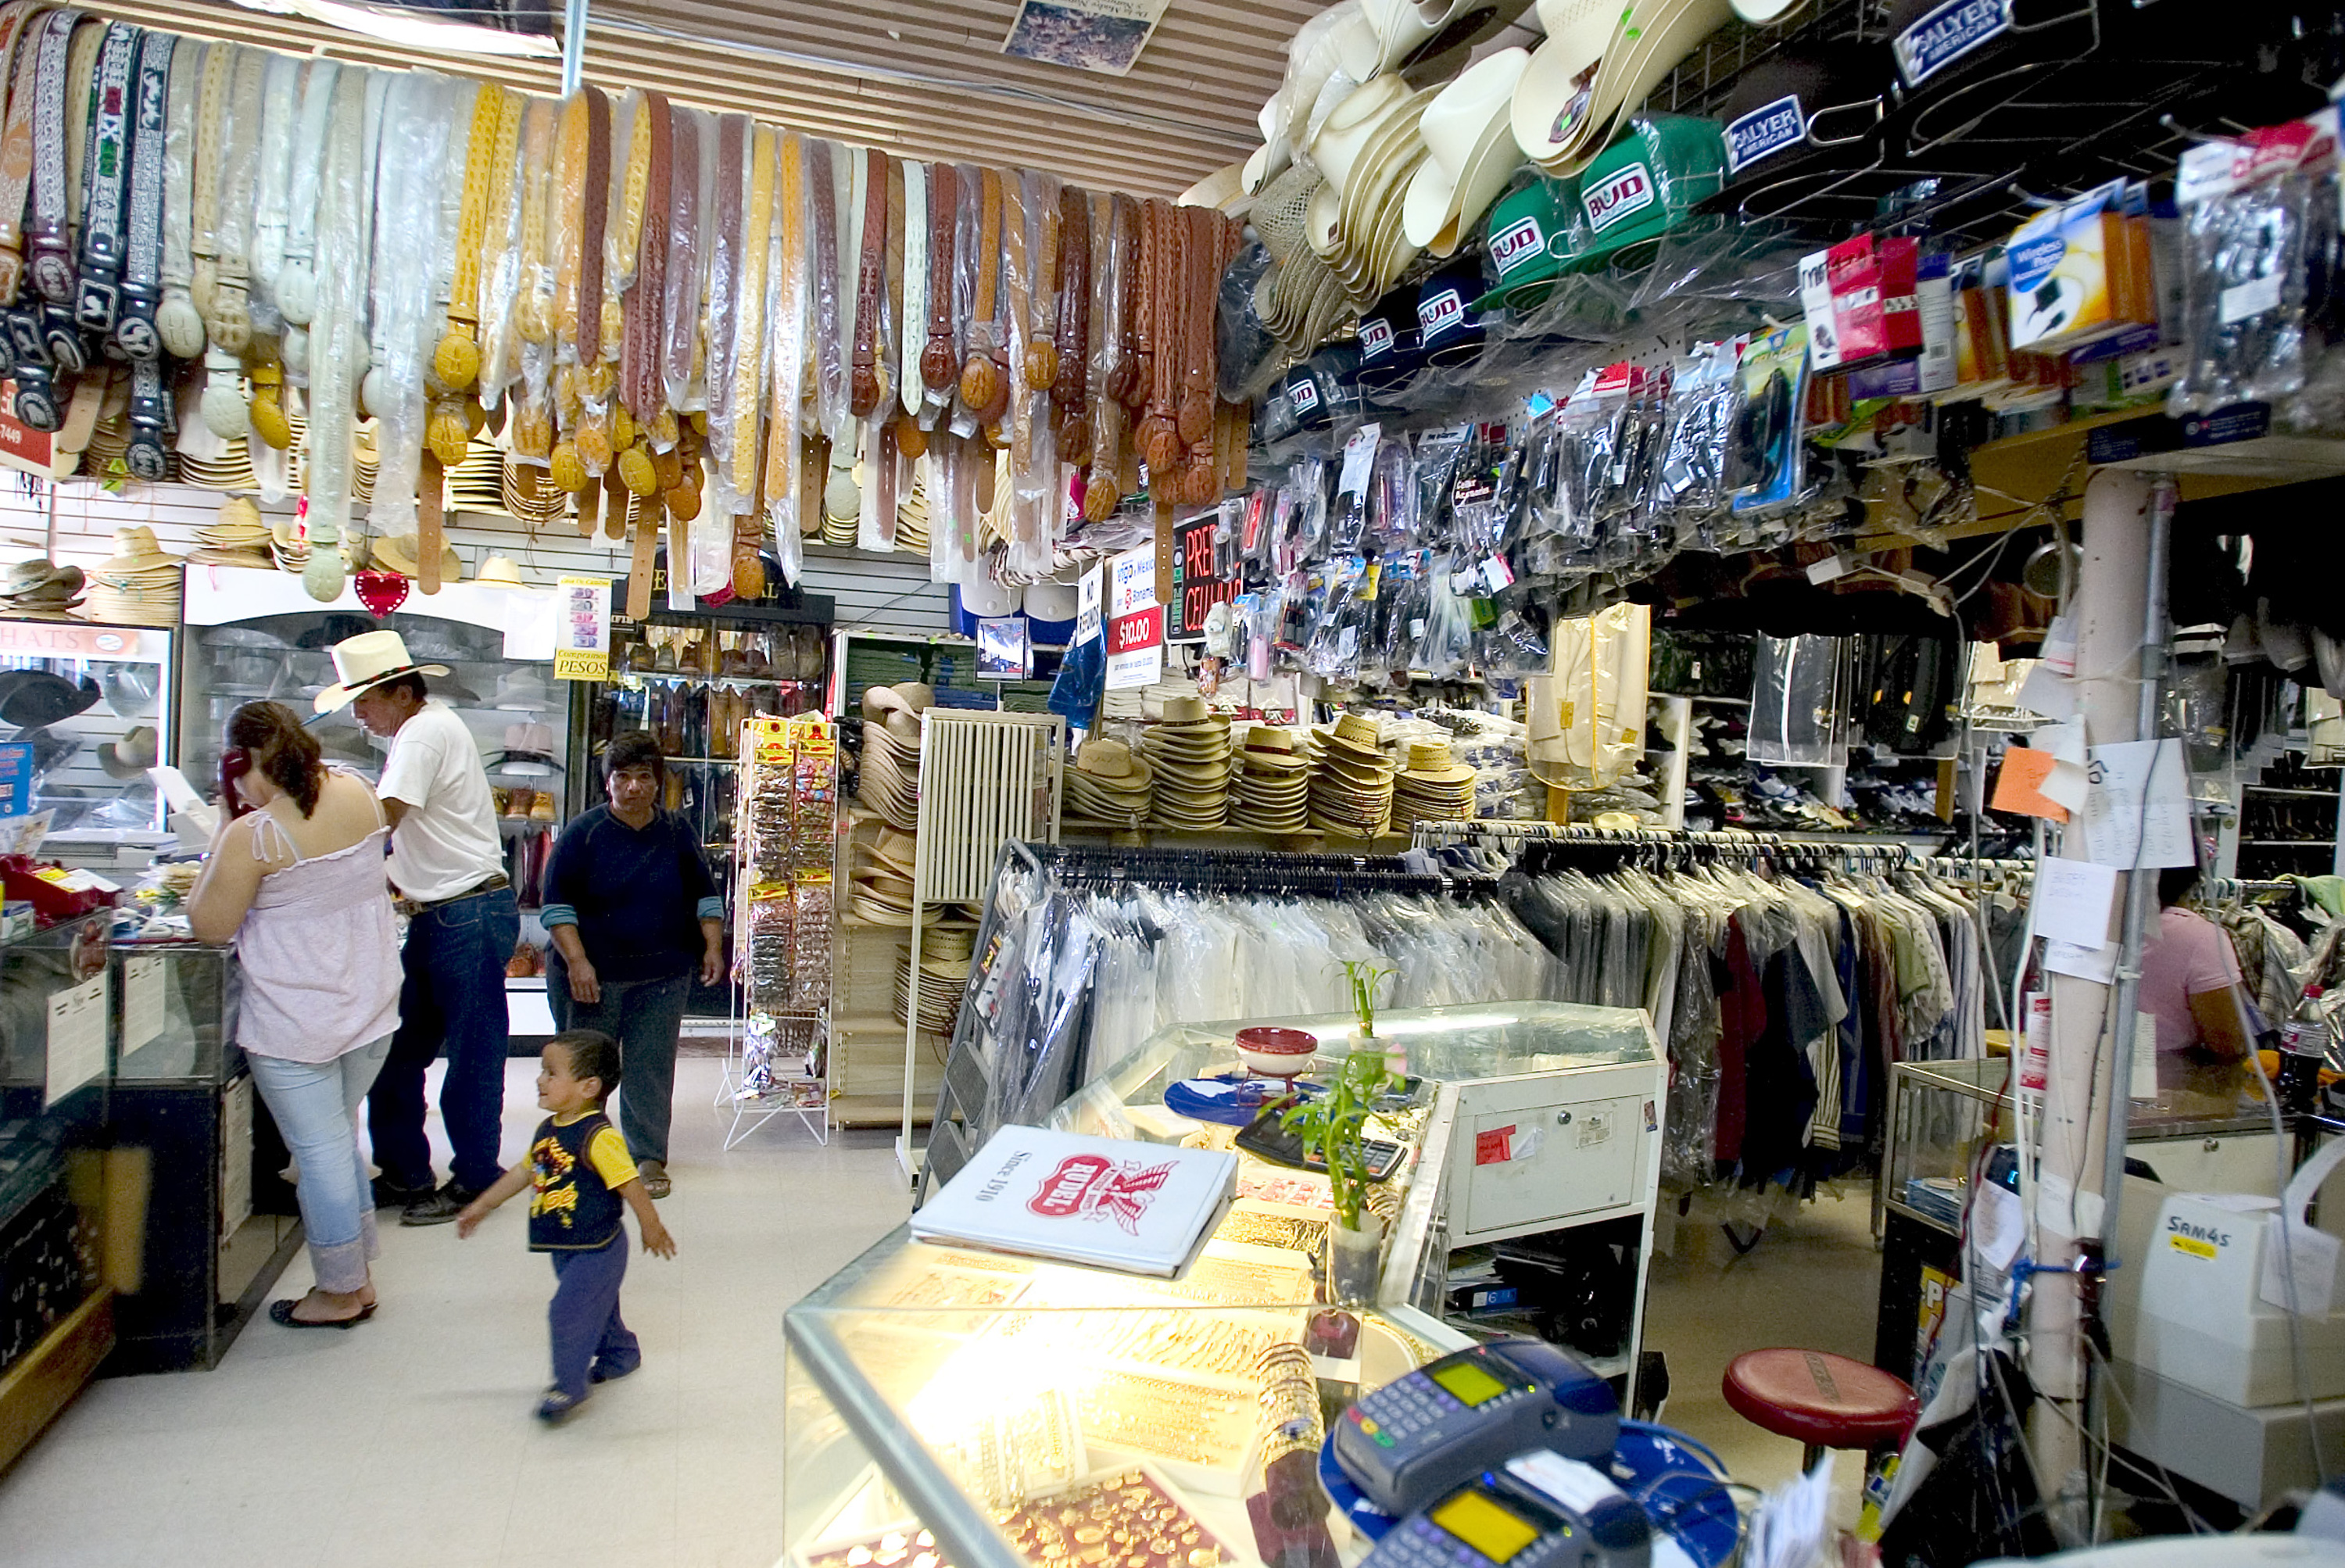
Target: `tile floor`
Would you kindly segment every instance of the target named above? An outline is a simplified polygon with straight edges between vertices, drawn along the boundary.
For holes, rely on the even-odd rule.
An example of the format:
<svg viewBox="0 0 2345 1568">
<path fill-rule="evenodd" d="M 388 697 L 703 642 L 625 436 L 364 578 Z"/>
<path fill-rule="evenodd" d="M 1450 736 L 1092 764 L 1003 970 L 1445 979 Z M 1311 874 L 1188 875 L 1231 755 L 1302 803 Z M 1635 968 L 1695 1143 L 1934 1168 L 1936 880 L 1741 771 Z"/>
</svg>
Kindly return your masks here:
<svg viewBox="0 0 2345 1568">
<path fill-rule="evenodd" d="M 720 1063 L 688 1057 L 679 1063 L 671 1196 L 662 1207 L 681 1256 L 632 1260 L 624 1304 L 647 1351 L 644 1371 L 606 1389 L 563 1430 L 544 1430 L 528 1416 L 546 1377 L 543 1314 L 551 1271 L 523 1247 L 523 1208 L 511 1205 L 466 1243 L 449 1228 L 385 1229 L 379 1318 L 346 1334 L 300 1334 L 257 1322 L 215 1371 L 95 1383 L 0 1482 L 0 1560 L 15 1568 L 274 1568 L 324 1563 L 342 1568 L 472 1568 L 556 1563 L 566 1568 L 769 1568 L 780 1553 L 781 1309 L 899 1222 L 906 1209 L 886 1134 L 840 1134 L 827 1149 L 779 1119 L 729 1153 L 720 1153 L 725 1119 L 707 1108 Z M 1723 1407 L 1717 1378 L 1737 1349 L 1795 1342 L 1868 1358 L 1876 1265 L 1860 1198 L 1818 1205 L 1737 1259 L 1715 1235 L 1690 1226 L 1654 1271 L 1649 1343 L 1670 1352 L 1674 1390 L 1665 1419 L 1717 1447 L 1740 1478 L 1766 1484 L 1796 1470 L 1799 1448 L 1753 1430 Z M 507 1145 L 515 1148 L 535 1121 L 531 1064 L 514 1063 L 508 1079 Z M 307 1264 L 294 1264 L 279 1294 L 307 1288 Z M 1854 1481 L 1843 1478 L 1836 1513 L 1853 1519 Z"/>
</svg>

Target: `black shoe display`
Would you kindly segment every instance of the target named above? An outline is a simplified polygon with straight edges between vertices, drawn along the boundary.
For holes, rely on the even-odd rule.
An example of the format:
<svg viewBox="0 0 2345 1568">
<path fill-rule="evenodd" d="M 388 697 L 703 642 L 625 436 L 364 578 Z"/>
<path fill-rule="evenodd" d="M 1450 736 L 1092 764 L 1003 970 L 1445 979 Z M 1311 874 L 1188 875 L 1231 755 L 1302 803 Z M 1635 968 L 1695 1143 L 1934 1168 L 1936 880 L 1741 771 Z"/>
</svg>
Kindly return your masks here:
<svg viewBox="0 0 2345 1568">
<path fill-rule="evenodd" d="M 411 1227 L 452 1223 L 479 1194 L 451 1181 L 434 1192 L 409 1203 L 401 1216 L 401 1223 Z"/>
</svg>

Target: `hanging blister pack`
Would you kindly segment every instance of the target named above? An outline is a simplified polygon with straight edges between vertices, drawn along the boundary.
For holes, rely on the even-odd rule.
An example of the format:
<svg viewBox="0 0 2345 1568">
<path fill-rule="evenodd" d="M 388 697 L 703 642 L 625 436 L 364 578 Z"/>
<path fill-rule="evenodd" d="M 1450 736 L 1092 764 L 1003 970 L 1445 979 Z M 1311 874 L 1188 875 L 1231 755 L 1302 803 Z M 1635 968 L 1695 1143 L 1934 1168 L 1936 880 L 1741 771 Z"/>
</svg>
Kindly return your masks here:
<svg viewBox="0 0 2345 1568">
<path fill-rule="evenodd" d="M 1304 656 L 1304 669 L 1325 679 L 1346 685 L 1355 680 L 1361 667 L 1362 644 L 1371 619 L 1374 588 L 1370 561 L 1359 555 L 1332 557 L 1317 571 L 1317 612 L 1313 619 Z"/>
<path fill-rule="evenodd" d="M 1371 486 L 1377 455 L 1383 444 L 1379 426 L 1371 423 L 1356 429 L 1345 443 L 1335 495 L 1329 509 L 1327 548 L 1337 555 L 1357 550 L 1368 536 Z"/>
<path fill-rule="evenodd" d="M 2185 222 L 2184 369 L 2167 398 L 2167 411 L 2177 418 L 2248 402 L 2279 403 L 2302 391 L 2308 379 L 2308 262 L 2336 227 L 2337 113 L 2332 107 L 2299 120 L 2254 131 L 2239 140 L 2203 144 L 2185 151 L 2177 170 L 2177 200 Z"/>
<path fill-rule="evenodd" d="M 1497 548 L 1506 535 L 1517 470 L 1505 423 L 1477 423 L 1459 463 L 1452 488 L 1452 511 L 1457 524 L 1457 536 L 1469 553 L 1486 554 Z"/>
<path fill-rule="evenodd" d="M 1798 506 L 1804 485 L 1803 435 L 1808 374 L 1807 328 L 1797 322 L 1749 341 L 1738 369 L 1743 399 L 1735 421 L 1729 478 L 1732 511 L 1738 522 L 1775 517 Z M 1742 538 L 1756 540 L 1747 530 L 1737 530 Z"/>
<path fill-rule="evenodd" d="M 1457 524 L 1454 507 L 1456 482 L 1467 451 L 1474 425 L 1465 424 L 1419 433 L 1416 443 L 1416 487 L 1420 544 L 1436 547 L 1456 536 Z"/>
<path fill-rule="evenodd" d="M 1731 491 L 1729 473 L 1742 398 L 1739 364 L 1744 339 L 1695 344 L 1675 371 L 1667 406 L 1667 432 L 1655 481 L 1654 511 L 1671 519 L 1678 548 L 1716 548 L 1715 523 L 1730 504 Z"/>
</svg>

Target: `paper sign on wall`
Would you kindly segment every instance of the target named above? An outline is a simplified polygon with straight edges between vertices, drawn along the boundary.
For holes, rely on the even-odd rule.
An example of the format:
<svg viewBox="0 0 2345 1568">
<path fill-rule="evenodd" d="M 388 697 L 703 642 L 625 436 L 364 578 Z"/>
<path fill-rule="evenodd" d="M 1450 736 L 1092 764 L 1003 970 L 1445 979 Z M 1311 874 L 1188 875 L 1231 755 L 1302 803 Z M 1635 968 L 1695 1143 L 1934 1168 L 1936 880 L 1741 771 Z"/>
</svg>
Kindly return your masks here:
<svg viewBox="0 0 2345 1568">
<path fill-rule="evenodd" d="M 1075 642 L 1079 646 L 1092 642 L 1101 636 L 1103 624 L 1102 605 L 1104 587 L 1104 569 L 1096 565 L 1081 575 L 1079 583 L 1079 609 Z"/>
<path fill-rule="evenodd" d="M 47 1002 L 47 1030 L 46 1075 L 46 1104 L 53 1105 L 106 1071 L 109 1006 L 108 976 L 102 972 L 87 983 L 50 993 Z"/>
<path fill-rule="evenodd" d="M 2096 948 L 2106 943 L 2117 873 L 2113 868 L 2078 860 L 2049 858 L 2038 862 L 2035 880 L 2034 904 L 2035 930 L 2046 937 Z"/>
<path fill-rule="evenodd" d="M 1141 545 L 1112 557 L 1108 563 L 1108 594 L 1106 614 L 1111 620 L 1157 604 L 1155 551 L 1152 544 Z"/>
<path fill-rule="evenodd" d="M 607 677 L 609 663 L 609 629 L 612 582 L 606 577 L 564 575 L 558 579 L 556 644 L 554 655 L 554 677 L 566 680 L 602 680 Z"/>
<path fill-rule="evenodd" d="M 1994 809 L 2043 818 L 2057 824 L 2069 820 L 2069 810 L 2043 793 L 2043 786 L 2054 769 L 2056 759 L 2050 753 L 2012 744 L 2005 751 L 1991 804 Z"/>
<path fill-rule="evenodd" d="M 2117 743 L 2091 748 L 2087 771 L 2092 789 L 2081 815 L 2088 860 L 2122 870 L 2189 866 L 2195 862 L 2180 742 L 2170 739 Z"/>
<path fill-rule="evenodd" d="M 2106 984 L 2113 981 L 2118 952 L 2117 944 L 2090 946 L 2066 941 L 2053 941 L 2046 943 L 2045 964 L 2048 971 Z"/>
<path fill-rule="evenodd" d="M 1106 624 L 1106 660 L 1104 687 L 1111 690 L 1143 687 L 1161 680 L 1163 670 L 1163 612 L 1151 600 L 1129 613 L 1112 617 Z"/>
</svg>

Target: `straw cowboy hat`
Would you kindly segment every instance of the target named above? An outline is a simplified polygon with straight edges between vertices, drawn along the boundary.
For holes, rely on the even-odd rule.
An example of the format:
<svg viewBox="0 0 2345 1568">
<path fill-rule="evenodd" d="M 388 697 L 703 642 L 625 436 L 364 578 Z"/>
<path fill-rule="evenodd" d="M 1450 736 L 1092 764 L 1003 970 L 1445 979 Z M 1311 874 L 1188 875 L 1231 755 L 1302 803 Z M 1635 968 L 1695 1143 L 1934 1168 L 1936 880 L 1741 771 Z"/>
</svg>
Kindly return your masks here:
<svg viewBox="0 0 2345 1568">
<path fill-rule="evenodd" d="M 476 585 L 517 588 L 525 586 L 516 565 L 509 557 L 500 555 L 492 555 L 483 561 L 475 578 Z"/>
<path fill-rule="evenodd" d="M 98 748 L 99 763 L 107 776 L 119 779 L 128 779 L 142 776 L 158 759 L 158 735 L 152 726 L 140 725 L 128 729 L 120 740 L 105 744 Z"/>
<path fill-rule="evenodd" d="M 1528 50 L 1508 47 L 1476 63 L 1435 97 L 1423 113 L 1418 130 L 1429 156 L 1412 178 L 1404 202 L 1403 232 L 1408 244 L 1444 257 L 1455 251 L 1461 233 L 1469 233 L 1523 159 L 1511 134 L 1511 111 L 1515 90 L 1531 58 Z"/>
<path fill-rule="evenodd" d="M 320 690 L 313 700 L 313 709 L 320 714 L 337 711 L 369 688 L 409 673 L 445 677 L 451 673 L 446 666 L 435 664 L 420 665 L 412 661 L 401 634 L 387 629 L 364 633 L 336 644 L 330 649 L 339 680 Z"/>
<path fill-rule="evenodd" d="M 420 540 L 412 532 L 380 537 L 374 543 L 374 555 L 378 564 L 411 579 L 420 575 Z M 462 559 L 452 545 L 443 545 L 441 559 L 441 575 L 444 581 L 458 581 L 462 575 Z"/>
<path fill-rule="evenodd" d="M 1083 784 L 1113 793 L 1137 793 L 1150 789 L 1155 774 L 1151 762 L 1134 755 L 1123 742 L 1100 738 L 1086 744 L 1078 755 L 1076 765 Z"/>
</svg>

